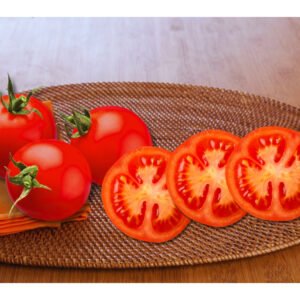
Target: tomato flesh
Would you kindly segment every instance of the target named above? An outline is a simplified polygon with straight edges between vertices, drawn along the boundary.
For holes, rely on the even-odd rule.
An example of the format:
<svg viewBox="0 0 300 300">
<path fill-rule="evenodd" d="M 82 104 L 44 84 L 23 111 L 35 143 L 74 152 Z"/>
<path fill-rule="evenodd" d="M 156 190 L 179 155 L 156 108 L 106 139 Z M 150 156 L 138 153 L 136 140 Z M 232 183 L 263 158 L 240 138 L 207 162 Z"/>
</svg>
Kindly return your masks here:
<svg viewBox="0 0 300 300">
<path fill-rule="evenodd" d="M 227 181 L 230 189 L 235 196 L 239 205 L 251 214 L 262 219 L 282 221 L 296 218 L 300 216 L 300 136 L 299 132 L 277 127 L 265 127 L 254 131 L 244 138 L 239 147 L 233 154 L 228 165 L 227 176 Z"/>
<path fill-rule="evenodd" d="M 227 226 L 236 222 L 242 218 L 245 214 L 234 201 L 228 189 L 225 177 L 225 167 L 232 152 L 239 141 L 239 138 L 223 131 L 213 130 L 209 130 L 200 133 L 190 138 L 176 149 L 172 155 L 170 161 L 168 168 L 168 187 L 176 205 L 186 216 L 198 222 L 217 227 Z"/>
<path fill-rule="evenodd" d="M 134 238 L 151 242 L 163 242 L 171 239 L 178 235 L 187 225 L 189 221 L 175 206 L 169 193 L 166 183 L 166 168 L 168 159 L 170 154 L 165 150 L 152 147 L 143 147 L 122 157 L 108 172 L 104 180 L 102 190 L 102 197 L 105 209 L 112 222 L 122 231 L 126 234 Z"/>
</svg>

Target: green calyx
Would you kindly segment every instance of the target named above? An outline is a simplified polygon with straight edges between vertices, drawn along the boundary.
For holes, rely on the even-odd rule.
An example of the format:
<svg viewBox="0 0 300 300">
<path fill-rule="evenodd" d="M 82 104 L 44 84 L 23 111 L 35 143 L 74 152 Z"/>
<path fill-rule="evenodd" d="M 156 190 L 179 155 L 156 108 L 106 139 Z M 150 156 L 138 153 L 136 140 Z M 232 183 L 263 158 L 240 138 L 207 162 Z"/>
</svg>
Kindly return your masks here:
<svg viewBox="0 0 300 300">
<path fill-rule="evenodd" d="M 65 122 L 65 126 L 67 134 L 70 138 L 78 138 L 88 133 L 89 130 L 91 125 L 91 119 L 90 114 L 88 110 L 84 109 L 82 114 L 81 113 L 74 111 L 73 111 L 71 116 L 62 115 L 62 117 Z M 71 134 L 73 133 L 69 130 L 70 126 L 73 129 L 77 129 L 76 133 Z"/>
<path fill-rule="evenodd" d="M 0 97 L 2 105 L 12 114 L 17 115 L 27 115 L 33 112 L 37 114 L 42 118 L 42 115 L 40 111 L 34 108 L 30 110 L 26 109 L 26 107 L 29 101 L 31 96 L 37 91 L 34 90 L 30 92 L 29 92 L 27 96 L 23 95 L 16 97 L 15 94 L 12 82 L 10 77 L 8 74 L 8 85 L 7 89 L 8 93 L 8 102 L 4 101 L 1 93 L 0 92 Z"/>
<path fill-rule="evenodd" d="M 40 188 L 48 190 L 51 190 L 48 186 L 41 184 L 37 181 L 36 177 L 38 173 L 38 169 L 37 165 L 27 166 L 21 162 L 16 162 L 11 156 L 10 158 L 12 162 L 20 171 L 20 173 L 14 176 L 8 176 L 8 180 L 12 183 L 16 185 L 23 186 L 23 188 L 22 192 L 18 198 L 14 203 L 10 210 L 9 214 L 10 216 L 14 208 L 17 204 L 18 203 L 27 196 L 28 196 L 32 189 L 36 188 Z"/>
</svg>

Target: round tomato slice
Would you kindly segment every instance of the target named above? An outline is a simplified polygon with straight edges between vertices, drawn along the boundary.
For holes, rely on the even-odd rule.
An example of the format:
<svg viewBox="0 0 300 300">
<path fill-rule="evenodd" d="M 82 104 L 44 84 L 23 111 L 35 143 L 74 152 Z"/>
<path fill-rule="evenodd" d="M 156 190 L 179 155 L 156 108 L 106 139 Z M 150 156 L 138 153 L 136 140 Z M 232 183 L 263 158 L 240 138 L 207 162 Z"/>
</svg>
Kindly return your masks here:
<svg viewBox="0 0 300 300">
<path fill-rule="evenodd" d="M 170 153 L 163 149 L 152 147 L 142 147 L 121 157 L 109 170 L 104 179 L 102 187 L 102 197 L 105 210 L 114 225 L 127 235 L 133 238 L 149 242 L 165 242 L 179 235 L 189 223 L 189 219 L 184 216 L 175 206 L 168 191 L 166 183 L 166 168 Z"/>
<path fill-rule="evenodd" d="M 291 220 L 300 217 L 300 133 L 289 129 L 278 127 L 265 127 L 255 130 L 246 136 L 235 150 L 229 160 L 226 172 L 226 178 L 230 190 L 240 207 L 255 217 L 267 220 L 282 221 Z"/>
<path fill-rule="evenodd" d="M 191 137 L 177 148 L 171 156 L 168 166 L 167 173 L 167 182 L 170 193 L 177 207 L 188 217 L 198 222 L 215 227 L 220 227 L 227 226 L 236 222 L 242 218 L 245 214 L 235 202 L 228 189 L 225 176 L 225 167 L 232 152 L 241 139 L 229 133 L 218 130 L 208 130 L 195 135 Z"/>
</svg>

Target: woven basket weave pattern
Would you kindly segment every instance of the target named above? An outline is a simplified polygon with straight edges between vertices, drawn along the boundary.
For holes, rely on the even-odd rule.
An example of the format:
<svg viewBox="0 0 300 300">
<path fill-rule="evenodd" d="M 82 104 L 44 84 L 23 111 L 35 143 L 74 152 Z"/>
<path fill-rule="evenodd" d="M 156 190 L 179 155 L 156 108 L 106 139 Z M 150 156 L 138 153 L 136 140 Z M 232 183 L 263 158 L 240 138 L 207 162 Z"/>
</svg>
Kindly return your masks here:
<svg viewBox="0 0 300 300">
<path fill-rule="evenodd" d="M 192 222 L 180 236 L 170 242 L 159 244 L 146 243 L 129 238 L 114 227 L 104 212 L 98 187 L 94 186 L 90 196 L 92 212 L 88 220 L 84 222 L 65 224 L 59 229 L 41 229 L 0 238 L 0 261 L 27 265 L 93 268 L 115 268 L 187 265 L 226 260 L 252 256 L 270 252 L 300 243 L 300 220 L 282 223 L 263 221 L 247 216 L 235 225 L 224 228 L 213 228 Z M 126 107 L 137 113 L 149 126 L 155 144 L 172 151 L 189 136 L 205 129 L 223 129 L 241 137 L 259 126 L 276 125 L 300 130 L 300 109 L 266 98 L 234 91 L 185 85 L 154 83 L 92 83 L 88 84 L 69 85 L 45 88 L 37 97 L 53 100 L 57 121 L 60 113 L 70 114 L 73 109 L 88 108 L 106 105 L 116 105 Z M 61 122 L 57 122 L 65 140 L 68 140 Z"/>
</svg>

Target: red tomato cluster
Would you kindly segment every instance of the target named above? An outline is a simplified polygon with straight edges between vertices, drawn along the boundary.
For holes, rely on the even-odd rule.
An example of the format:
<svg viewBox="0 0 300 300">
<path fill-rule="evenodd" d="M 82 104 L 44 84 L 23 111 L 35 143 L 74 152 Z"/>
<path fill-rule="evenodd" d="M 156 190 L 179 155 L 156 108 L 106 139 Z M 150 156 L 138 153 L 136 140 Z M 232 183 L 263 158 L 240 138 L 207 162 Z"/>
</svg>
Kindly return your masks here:
<svg viewBox="0 0 300 300">
<path fill-rule="evenodd" d="M 6 167 L 6 185 L 11 199 L 18 208 L 31 217 L 43 220 L 61 220 L 70 216 L 80 209 L 87 200 L 92 182 L 102 185 L 102 198 L 105 211 L 115 226 L 130 237 L 149 242 L 165 242 L 179 235 L 192 220 L 209 226 L 222 227 L 236 223 L 248 213 L 258 218 L 275 221 L 287 221 L 300 217 L 300 133 L 289 129 L 278 127 L 266 127 L 255 130 L 242 139 L 227 132 L 219 130 L 210 130 L 199 133 L 189 138 L 172 152 L 152 146 L 151 136 L 146 125 L 136 114 L 126 108 L 107 106 L 81 112 L 74 111 L 68 116 L 63 116 L 70 139 L 70 144 L 56 140 L 56 127 L 52 112 L 41 102 L 30 95 L 14 94 L 12 84 L 9 78 L 8 96 L 1 97 L 0 110 L 0 176 L 4 176 Z"/>
<path fill-rule="evenodd" d="M 71 139 L 70 144 L 56 140 L 57 133 L 53 114 L 45 104 L 33 97 L 31 92 L 27 95 L 21 94 L 15 94 L 11 80 L 8 77 L 8 95 L 1 97 L 0 110 L 0 176 L 5 177 L 7 190 L 14 204 L 12 209 L 16 206 L 27 215 L 33 218 L 50 221 L 62 220 L 69 217 L 79 210 L 87 200 L 92 182 L 100 184 L 108 168 L 124 154 L 141 146 L 148 146 L 152 144 L 150 133 L 144 122 L 130 110 L 119 107 L 99 107 L 90 111 L 86 110 L 82 113 L 74 112 L 69 116 L 64 116 L 65 121 L 72 126 Z"/>
</svg>

